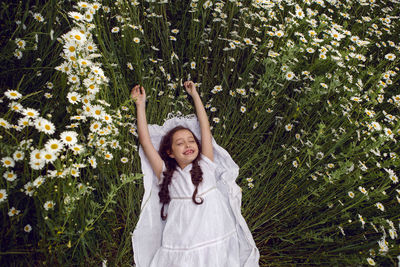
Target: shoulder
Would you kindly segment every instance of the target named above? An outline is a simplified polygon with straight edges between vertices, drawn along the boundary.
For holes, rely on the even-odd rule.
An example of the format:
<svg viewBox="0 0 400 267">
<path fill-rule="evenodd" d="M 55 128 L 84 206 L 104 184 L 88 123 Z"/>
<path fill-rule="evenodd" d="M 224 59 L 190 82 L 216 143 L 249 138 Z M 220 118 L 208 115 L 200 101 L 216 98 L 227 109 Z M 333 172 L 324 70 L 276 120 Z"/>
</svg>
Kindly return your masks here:
<svg viewBox="0 0 400 267">
<path fill-rule="evenodd" d="M 199 161 L 208 167 L 210 167 L 214 169 L 218 166 L 213 161 L 203 154 L 201 154 L 200 158 L 201 160 Z"/>
</svg>

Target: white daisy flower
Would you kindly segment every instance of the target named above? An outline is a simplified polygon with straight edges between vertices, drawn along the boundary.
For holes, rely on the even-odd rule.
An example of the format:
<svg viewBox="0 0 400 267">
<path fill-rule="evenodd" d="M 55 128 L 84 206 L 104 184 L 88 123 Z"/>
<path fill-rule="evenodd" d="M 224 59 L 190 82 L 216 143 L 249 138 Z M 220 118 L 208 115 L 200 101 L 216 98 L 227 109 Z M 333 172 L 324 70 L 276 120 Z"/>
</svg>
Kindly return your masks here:
<svg viewBox="0 0 400 267">
<path fill-rule="evenodd" d="M 25 153 L 24 155 L 23 151 L 18 150 L 13 153 L 13 158 L 15 161 L 19 161 L 24 159 Z"/>
<path fill-rule="evenodd" d="M 0 189 L 0 203 L 6 200 L 8 195 L 7 194 L 6 190 L 4 189 Z"/>
<path fill-rule="evenodd" d="M 113 158 L 113 154 L 107 151 L 105 151 L 104 156 L 104 158 L 108 160 L 112 160 Z"/>
<path fill-rule="evenodd" d="M 128 158 L 126 157 L 122 157 L 121 160 L 122 163 L 127 163 L 128 162 Z"/>
<path fill-rule="evenodd" d="M 293 127 L 293 124 L 289 123 L 290 124 L 285 125 L 285 130 L 287 131 L 291 131 Z"/>
<path fill-rule="evenodd" d="M 14 207 L 13 207 L 9 210 L 8 215 L 11 217 L 15 215 L 18 215 L 20 212 L 20 210 L 18 210 Z"/>
<path fill-rule="evenodd" d="M 35 192 L 33 183 L 32 182 L 28 182 L 28 183 L 24 185 L 25 190 L 25 194 L 29 196 L 33 196 L 34 191 Z"/>
<path fill-rule="evenodd" d="M 295 76 L 295 74 L 294 73 L 289 71 L 289 72 L 286 73 L 285 76 L 287 80 L 292 80 Z"/>
<path fill-rule="evenodd" d="M 97 166 L 97 162 L 95 157 L 93 156 L 92 156 L 88 158 L 88 161 L 92 168 L 96 168 Z"/>
<path fill-rule="evenodd" d="M 63 143 L 70 146 L 75 144 L 77 142 L 77 138 L 78 134 L 76 132 L 72 131 L 64 131 L 64 132 L 60 134 L 60 138 Z"/>
<path fill-rule="evenodd" d="M 18 91 L 14 90 L 7 90 L 4 94 L 8 99 L 13 100 L 18 99 L 22 97 L 22 93 L 21 95 Z"/>
<path fill-rule="evenodd" d="M 46 119 L 39 117 L 34 122 L 35 127 L 38 131 L 43 132 L 49 135 L 50 135 L 54 134 L 55 130 L 55 125 L 51 122 Z"/>
<path fill-rule="evenodd" d="M 384 207 L 382 203 L 378 202 L 377 201 L 376 205 L 379 210 L 384 211 Z"/>
<path fill-rule="evenodd" d="M 32 230 L 32 228 L 30 224 L 28 224 L 24 226 L 24 231 L 28 233 Z"/>
<path fill-rule="evenodd" d="M 81 95 L 76 92 L 69 92 L 67 95 L 67 97 L 68 101 L 72 104 L 77 104 L 81 99 Z"/>
<path fill-rule="evenodd" d="M 9 157 L 3 157 L 1 161 L 4 167 L 8 168 L 9 167 L 13 168 L 15 165 L 15 160 L 14 162 L 13 158 Z"/>
<path fill-rule="evenodd" d="M 25 108 L 22 113 L 25 116 L 29 118 L 37 118 L 39 116 L 39 112 L 36 110 L 32 108 Z"/>
<path fill-rule="evenodd" d="M 75 155 L 84 152 L 84 146 L 80 144 L 75 144 L 70 147 L 70 148 L 73 152 L 74 150 L 74 153 Z"/>
<path fill-rule="evenodd" d="M 44 209 L 46 210 L 53 209 L 55 205 L 56 204 L 52 201 L 46 201 L 44 204 Z"/>
<path fill-rule="evenodd" d="M 393 53 L 389 53 L 385 55 L 385 58 L 391 61 L 394 61 L 396 57 Z"/>
<path fill-rule="evenodd" d="M 5 129 L 9 129 L 11 128 L 11 124 L 9 122 L 2 118 L 0 118 L 0 126 L 4 127 Z"/>
<path fill-rule="evenodd" d="M 47 151 L 50 151 L 55 154 L 60 151 L 61 151 L 64 146 L 64 145 L 60 140 L 56 139 L 49 139 L 44 146 Z"/>
<path fill-rule="evenodd" d="M 54 162 L 57 158 L 57 157 L 53 151 L 49 150 L 44 150 L 42 153 L 43 159 L 44 159 L 46 163 L 50 163 Z"/>
<path fill-rule="evenodd" d="M 3 176 L 6 180 L 11 182 L 16 180 L 17 176 L 14 172 L 15 171 L 7 171 L 5 172 L 4 172 Z"/>
</svg>

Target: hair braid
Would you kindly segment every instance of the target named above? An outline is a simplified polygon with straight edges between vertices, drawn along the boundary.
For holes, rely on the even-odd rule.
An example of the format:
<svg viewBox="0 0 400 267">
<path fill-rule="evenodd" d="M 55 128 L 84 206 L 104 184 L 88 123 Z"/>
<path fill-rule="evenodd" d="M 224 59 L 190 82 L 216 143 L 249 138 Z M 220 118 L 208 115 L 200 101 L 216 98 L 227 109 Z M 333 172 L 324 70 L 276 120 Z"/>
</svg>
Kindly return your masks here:
<svg viewBox="0 0 400 267">
<path fill-rule="evenodd" d="M 192 183 L 195 185 L 195 189 L 192 196 L 192 199 L 195 204 L 199 205 L 203 203 L 203 198 L 200 197 L 201 201 L 200 202 L 196 202 L 196 197 L 198 190 L 198 186 L 201 181 L 202 183 L 203 178 L 202 175 L 203 173 L 200 166 L 199 165 L 198 160 L 199 162 L 199 157 L 192 162 L 192 168 L 190 172 L 191 174 Z"/>
</svg>

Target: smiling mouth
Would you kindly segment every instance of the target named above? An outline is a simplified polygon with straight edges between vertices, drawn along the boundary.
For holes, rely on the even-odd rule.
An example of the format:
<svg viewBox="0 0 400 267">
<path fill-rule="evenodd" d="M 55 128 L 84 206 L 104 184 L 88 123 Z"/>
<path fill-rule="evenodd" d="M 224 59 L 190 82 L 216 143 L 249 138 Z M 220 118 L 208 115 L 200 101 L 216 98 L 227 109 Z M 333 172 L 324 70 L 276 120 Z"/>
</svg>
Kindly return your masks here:
<svg viewBox="0 0 400 267">
<path fill-rule="evenodd" d="M 189 155 L 194 153 L 194 150 L 188 150 L 183 153 L 185 155 Z"/>
</svg>

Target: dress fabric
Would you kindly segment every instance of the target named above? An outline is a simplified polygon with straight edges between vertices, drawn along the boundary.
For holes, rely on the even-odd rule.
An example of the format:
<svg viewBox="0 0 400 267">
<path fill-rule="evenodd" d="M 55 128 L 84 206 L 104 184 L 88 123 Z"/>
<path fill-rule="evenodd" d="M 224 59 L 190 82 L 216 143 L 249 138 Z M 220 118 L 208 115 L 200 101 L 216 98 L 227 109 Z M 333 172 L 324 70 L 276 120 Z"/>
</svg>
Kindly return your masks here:
<svg viewBox="0 0 400 267">
<path fill-rule="evenodd" d="M 203 181 L 199 184 L 197 197 L 203 197 L 203 204 L 197 205 L 191 200 L 194 189 L 190 174 L 191 164 L 182 169 L 179 168 L 174 172 L 170 186 L 170 194 L 172 198 L 169 204 L 164 207 L 164 215 L 167 211 L 168 217 L 164 222 L 161 218 L 160 213 L 162 205 L 159 199 L 159 181 L 144 153 L 143 148 L 139 145 L 139 153 L 143 175 L 144 192 L 141 204 L 141 210 L 137 224 L 131 235 L 135 267 L 223 267 L 234 266 L 247 267 L 258 267 L 260 255 L 249 228 L 241 213 L 241 204 L 242 192 L 236 181 L 239 172 L 239 168 L 227 151 L 217 144 L 212 137 L 214 157 L 213 162 L 202 154 L 199 163 L 203 172 Z M 196 115 L 178 116 L 169 114 L 163 125 L 148 124 L 150 138 L 155 148 L 159 148 L 162 137 L 175 126 L 179 125 L 189 128 L 201 142 L 201 130 Z"/>
<path fill-rule="evenodd" d="M 173 174 L 169 188 L 171 200 L 169 204 L 165 206 L 164 211 L 167 215 L 166 222 L 162 237 L 161 246 L 157 251 L 150 265 L 151 267 L 166 266 L 190 266 L 207 267 L 211 266 L 232 267 L 240 267 L 239 250 L 239 244 L 234 219 L 229 211 L 229 207 L 224 201 L 221 192 L 217 190 L 215 177 L 216 165 L 209 159 L 205 155 L 200 156 L 199 164 L 203 172 L 203 181 L 198 185 L 197 201 L 200 201 L 200 196 L 203 200 L 203 203 L 199 205 L 195 204 L 192 199 L 192 195 L 195 188 L 192 182 L 190 172 L 192 164 L 187 165 L 183 170 L 178 165 Z M 165 163 L 162 170 L 165 171 Z"/>
</svg>

